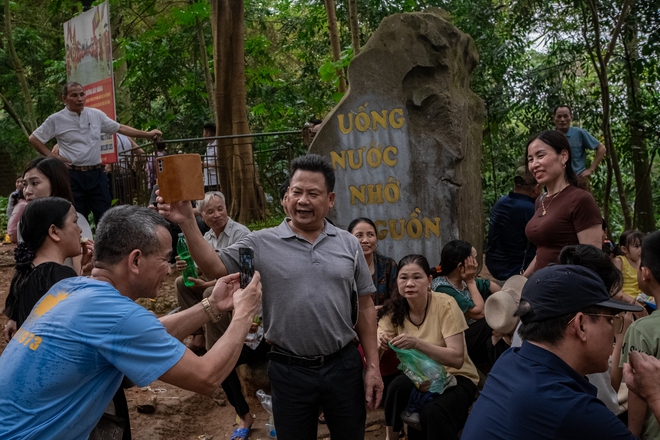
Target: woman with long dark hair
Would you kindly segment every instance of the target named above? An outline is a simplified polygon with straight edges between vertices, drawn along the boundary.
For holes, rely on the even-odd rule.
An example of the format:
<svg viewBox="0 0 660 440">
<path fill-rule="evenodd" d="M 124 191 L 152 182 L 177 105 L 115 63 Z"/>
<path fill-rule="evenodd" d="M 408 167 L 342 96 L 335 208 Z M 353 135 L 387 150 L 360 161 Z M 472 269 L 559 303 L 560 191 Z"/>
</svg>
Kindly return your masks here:
<svg viewBox="0 0 660 440">
<path fill-rule="evenodd" d="M 419 410 L 421 430 L 408 429 L 408 439 L 458 439 L 457 433 L 461 430 L 467 418 L 469 408 L 474 400 L 479 379 L 476 368 L 468 356 L 464 335 L 467 325 L 464 317 L 455 300 L 444 294 L 430 291 L 432 272 L 425 257 L 418 255 L 408 255 L 398 263 L 397 292 L 379 312 L 379 347 L 381 351 L 390 350 L 389 344 L 400 349 L 416 349 L 441 365 L 456 378 L 456 385 L 445 389 L 443 393 L 426 396 Z M 385 403 L 387 440 L 397 440 L 403 425 L 401 414 L 408 405 L 411 394 L 416 385 L 406 376 L 401 374 L 390 385 Z"/>
<path fill-rule="evenodd" d="M 30 162 L 25 169 L 24 174 L 24 195 L 28 203 L 36 199 L 46 197 L 60 197 L 67 200 L 73 204 L 73 195 L 70 184 L 68 168 L 62 161 L 56 158 L 39 157 Z M 93 245 L 91 229 L 87 220 L 82 214 L 77 213 L 78 219 L 78 224 L 82 230 L 82 236 L 88 240 L 85 247 L 88 252 L 93 252 Z M 84 272 L 80 257 L 75 257 L 67 260 L 64 264 L 74 269 L 77 273 L 83 275 L 92 270 L 90 266 L 87 272 Z M 22 240 L 20 227 L 18 233 L 18 241 Z"/>
<path fill-rule="evenodd" d="M 10 320 L 5 328 L 5 337 L 8 342 L 14 333 L 23 323 L 36 303 L 54 284 L 63 279 L 78 276 L 73 269 L 64 265 L 65 259 L 81 255 L 81 228 L 77 225 L 78 217 L 74 207 L 69 201 L 58 197 L 47 197 L 31 201 L 26 207 L 21 218 L 20 229 L 22 240 L 17 246 L 14 252 L 16 263 L 15 273 L 10 286 L 9 294 L 6 299 L 4 313 Z M 85 253 L 83 263 L 88 263 L 93 253 Z"/>
<path fill-rule="evenodd" d="M 571 149 L 567 139 L 562 133 L 549 129 L 538 134 L 526 145 L 526 156 L 528 170 L 541 185 L 545 186 L 546 192 L 537 199 L 535 205 L 535 214 L 528 223 L 525 231 L 528 239 L 537 247 L 536 256 L 525 272 L 526 277 L 551 263 L 558 263 L 560 250 L 566 246 L 580 244 L 590 244 L 600 248 L 602 244 L 602 219 L 599 208 L 591 194 L 578 187 L 578 179 L 571 165 Z"/>
<path fill-rule="evenodd" d="M 354 235 L 360 243 L 364 255 L 370 270 L 374 284 L 377 290 L 373 295 L 374 304 L 376 309 L 380 309 L 384 303 L 397 289 L 396 280 L 396 271 L 397 265 L 396 261 L 389 257 L 383 255 L 377 251 L 378 245 L 378 240 L 376 227 L 374 223 L 371 219 L 364 217 L 360 217 L 351 221 L 347 227 L 347 231 Z"/>
</svg>

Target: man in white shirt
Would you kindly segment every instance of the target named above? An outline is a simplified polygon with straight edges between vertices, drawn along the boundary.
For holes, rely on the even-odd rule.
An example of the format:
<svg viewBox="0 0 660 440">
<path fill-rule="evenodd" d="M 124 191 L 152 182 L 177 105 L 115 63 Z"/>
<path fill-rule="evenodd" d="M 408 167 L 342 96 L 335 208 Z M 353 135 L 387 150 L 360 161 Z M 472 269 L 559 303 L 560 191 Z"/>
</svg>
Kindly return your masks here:
<svg viewBox="0 0 660 440">
<path fill-rule="evenodd" d="M 69 81 L 62 89 L 62 99 L 66 107 L 62 110 L 48 117 L 45 122 L 29 136 L 29 141 L 38 152 L 45 156 L 54 156 L 65 162 L 69 168 L 70 177 L 76 210 L 86 217 L 92 212 L 97 223 L 105 211 L 109 210 L 111 201 L 107 177 L 101 164 L 101 144 L 102 132 L 108 135 L 119 133 L 132 137 L 151 139 L 162 134 L 159 130 L 143 131 L 121 124 L 107 117 L 101 110 L 85 107 L 85 92 L 81 84 Z M 58 140 L 59 150 L 56 154 L 44 144 L 54 138 Z"/>
<path fill-rule="evenodd" d="M 203 159 L 204 181 L 205 192 L 221 189 L 219 185 L 217 168 L 218 164 L 218 157 L 217 140 L 208 140 L 206 148 L 206 153 Z M 206 138 L 216 136 L 216 126 L 212 123 L 208 123 L 203 126 L 203 137 Z"/>
</svg>

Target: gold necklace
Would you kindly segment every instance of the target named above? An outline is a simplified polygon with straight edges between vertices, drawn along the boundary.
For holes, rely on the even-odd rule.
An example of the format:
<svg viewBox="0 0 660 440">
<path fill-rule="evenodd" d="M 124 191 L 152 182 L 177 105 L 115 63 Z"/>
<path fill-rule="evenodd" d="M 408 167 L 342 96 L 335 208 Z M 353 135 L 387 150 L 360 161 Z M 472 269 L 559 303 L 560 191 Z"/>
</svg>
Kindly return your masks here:
<svg viewBox="0 0 660 440">
<path fill-rule="evenodd" d="M 542 209 L 542 213 L 540 217 L 544 217 L 545 216 L 547 211 L 544 203 L 546 198 L 548 197 L 547 192 L 541 200 Z M 571 184 L 568 184 L 558 192 L 552 195 L 552 199 L 549 203 L 547 207 L 549 208 L 549 207 L 552 203 L 563 190 L 567 188 Z"/>
</svg>

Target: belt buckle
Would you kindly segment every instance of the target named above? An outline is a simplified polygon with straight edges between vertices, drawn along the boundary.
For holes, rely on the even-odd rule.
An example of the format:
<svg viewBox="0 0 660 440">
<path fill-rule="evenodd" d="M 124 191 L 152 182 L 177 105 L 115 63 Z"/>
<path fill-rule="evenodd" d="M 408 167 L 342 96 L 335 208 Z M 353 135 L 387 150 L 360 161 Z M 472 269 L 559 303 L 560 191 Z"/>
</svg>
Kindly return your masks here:
<svg viewBox="0 0 660 440">
<path fill-rule="evenodd" d="M 324 355 L 320 355 L 313 358 L 307 358 L 311 361 L 314 361 L 315 363 L 314 365 L 310 365 L 310 368 L 312 368 L 316 369 L 321 368 L 324 366 L 325 357 Z"/>
</svg>

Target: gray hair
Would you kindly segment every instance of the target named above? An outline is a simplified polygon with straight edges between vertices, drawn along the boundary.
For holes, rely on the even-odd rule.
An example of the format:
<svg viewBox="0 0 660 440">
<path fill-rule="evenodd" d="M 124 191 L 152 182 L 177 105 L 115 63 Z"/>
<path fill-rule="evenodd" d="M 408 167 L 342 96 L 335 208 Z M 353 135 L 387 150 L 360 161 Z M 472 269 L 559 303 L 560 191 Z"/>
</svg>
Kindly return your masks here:
<svg viewBox="0 0 660 440">
<path fill-rule="evenodd" d="M 65 84 L 62 89 L 62 96 L 64 97 L 68 96 L 68 90 L 73 87 L 80 87 L 84 89 L 84 88 L 80 83 L 71 81 Z"/>
<path fill-rule="evenodd" d="M 161 245 L 157 237 L 157 226 L 161 226 L 169 232 L 169 225 L 165 218 L 151 210 L 144 207 L 129 205 L 121 205 L 110 209 L 103 216 L 97 227 L 95 243 L 95 263 L 103 263 L 107 265 L 115 265 L 137 248 L 147 257 L 161 250 Z"/>
<path fill-rule="evenodd" d="M 223 202 L 223 203 L 227 203 L 224 195 L 219 191 L 210 191 L 205 193 L 205 195 L 204 199 L 197 201 L 197 208 L 199 213 L 202 213 L 205 208 L 211 200 L 212 198 L 216 197 L 220 198 Z"/>
</svg>

